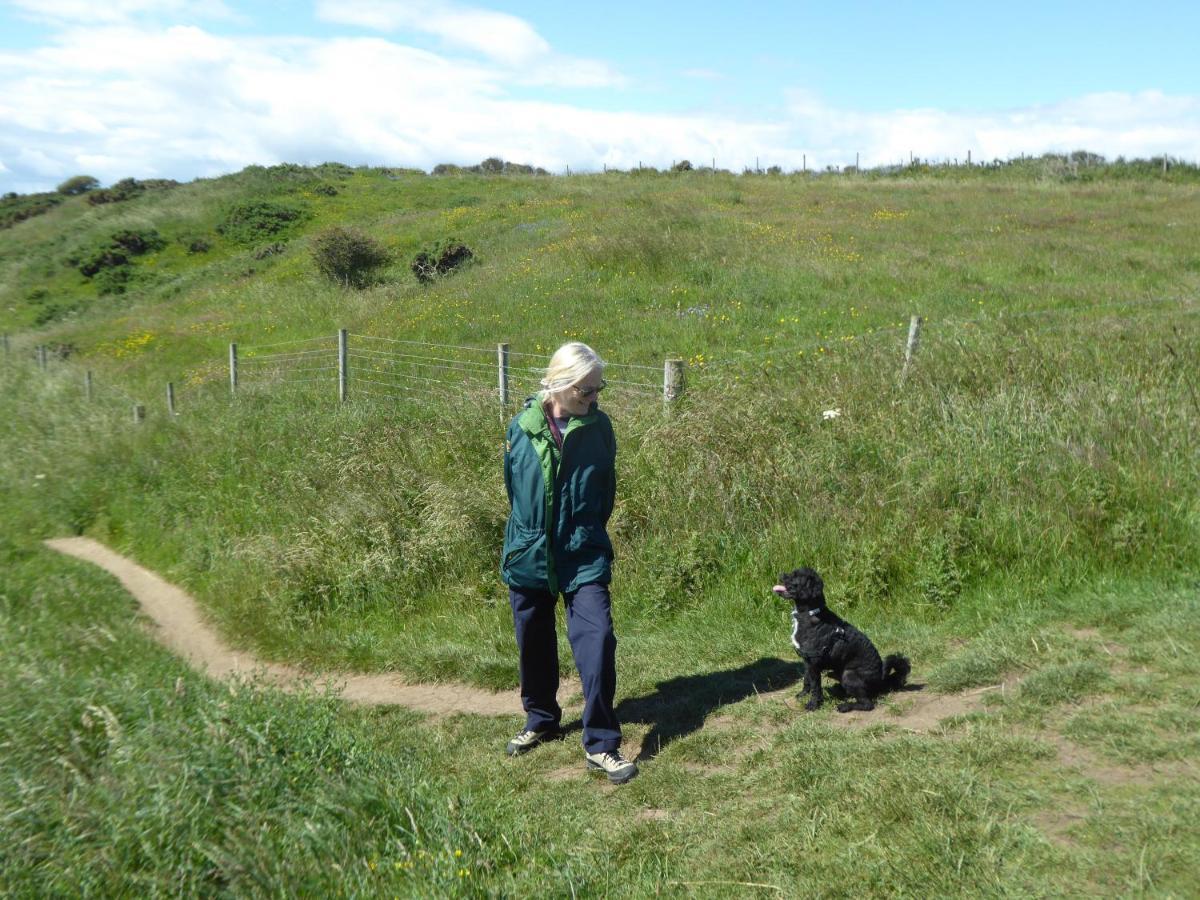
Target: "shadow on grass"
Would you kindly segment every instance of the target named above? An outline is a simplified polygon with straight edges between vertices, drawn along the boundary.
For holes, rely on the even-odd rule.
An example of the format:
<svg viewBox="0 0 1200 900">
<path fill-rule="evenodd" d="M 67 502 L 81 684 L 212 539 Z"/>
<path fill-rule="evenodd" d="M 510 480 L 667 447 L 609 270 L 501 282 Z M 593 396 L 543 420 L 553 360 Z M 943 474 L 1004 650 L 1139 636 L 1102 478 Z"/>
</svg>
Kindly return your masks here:
<svg viewBox="0 0 1200 900">
<path fill-rule="evenodd" d="M 652 726 L 642 742 L 642 748 L 637 758 L 639 762 L 652 759 L 673 741 L 698 730 L 710 714 L 721 707 L 738 702 L 755 694 L 787 688 L 801 679 L 803 668 L 799 661 L 787 661 L 775 658 L 762 658 L 755 662 L 736 669 L 677 677 L 657 683 L 655 692 L 641 697 L 629 698 L 617 703 L 616 712 L 621 723 L 636 722 Z M 568 725 L 568 731 L 580 728 L 579 722 Z"/>
</svg>

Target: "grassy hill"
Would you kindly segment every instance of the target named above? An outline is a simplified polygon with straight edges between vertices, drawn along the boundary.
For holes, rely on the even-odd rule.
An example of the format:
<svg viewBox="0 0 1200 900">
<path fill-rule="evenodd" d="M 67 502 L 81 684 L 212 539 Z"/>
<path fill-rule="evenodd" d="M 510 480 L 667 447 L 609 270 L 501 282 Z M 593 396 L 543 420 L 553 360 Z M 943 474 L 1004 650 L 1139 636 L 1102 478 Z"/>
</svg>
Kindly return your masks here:
<svg viewBox="0 0 1200 900">
<path fill-rule="evenodd" d="M 187 772 L 225 766 L 232 799 L 213 812 L 240 839 L 190 832 L 122 858 L 112 887 L 180 867 L 194 883 L 255 892 L 274 882 L 320 891 L 340 882 L 318 865 L 323 853 L 350 862 L 353 890 L 525 892 L 550 877 L 558 890 L 637 895 L 657 885 L 716 895 L 736 881 L 849 893 L 916 890 L 1050 893 L 1074 889 L 1181 891 L 1196 859 L 1194 790 L 1153 778 L 1096 783 L 1102 766 L 1195 766 L 1197 625 L 1194 597 L 1200 535 L 1197 289 L 1200 284 L 1200 189 L 1189 174 L 1058 171 L 1027 167 L 819 177 L 617 173 L 569 178 L 424 174 L 333 166 L 256 169 L 98 204 L 73 196 L 0 232 L 0 315 L 14 351 L 2 367 L 6 681 L 30 684 L 3 712 L 15 755 L 8 782 L 50 785 L 20 825 L 30 844 L 93 872 L 105 841 L 79 836 L 60 800 L 75 777 L 44 769 L 41 746 L 86 756 L 87 808 L 131 849 L 146 836 L 96 785 L 126 791 L 170 819 L 195 801 Z M 229 639 L 269 658 L 511 689 L 516 683 L 509 612 L 496 572 L 506 506 L 498 464 L 504 418 L 489 365 L 501 340 L 518 353 L 520 389 L 558 343 L 578 337 L 614 364 L 605 398 L 619 437 L 620 500 L 613 520 L 620 685 L 632 742 L 668 734 L 593 840 L 589 793 L 542 770 L 575 763 L 574 747 L 498 773 L 495 750 L 512 724 L 321 709 L 343 757 L 317 785 L 309 772 L 326 758 L 318 742 L 287 754 L 312 706 L 258 691 L 232 702 L 143 643 L 112 594 L 102 614 L 126 664 L 90 668 L 91 612 L 68 601 L 101 586 L 36 548 L 36 538 L 71 532 L 95 535 L 191 589 Z M 781 703 L 721 705 L 722 675 L 789 658 L 786 611 L 769 594 L 778 572 L 804 563 L 824 573 L 832 602 L 888 649 L 904 649 L 932 691 L 980 690 L 1009 677 L 1027 686 L 929 735 L 904 735 L 885 724 L 854 734 Z M 365 290 L 346 290 L 316 273 L 312 237 L 332 224 L 355 226 L 384 244 L 394 260 Z M 292 759 L 262 781 L 196 739 L 168 754 L 155 734 L 188 728 L 161 679 L 182 677 L 201 717 L 233 717 L 246 760 Z M 287 367 L 254 369 L 280 346 L 329 350 L 340 327 L 358 350 L 348 403 L 338 405 L 331 374 L 301 382 Z M 426 827 L 453 843 L 477 835 L 476 889 L 448 865 L 410 875 Z M 408 269 L 419 249 L 453 236 L 473 250 L 473 264 L 426 287 Z M 290 875 L 271 862 L 309 840 L 291 805 L 332 809 L 322 821 L 344 844 L 322 844 Z M 688 359 L 686 397 L 667 413 L 651 390 L 666 356 Z M 444 353 L 446 375 L 400 389 L 404 350 L 424 341 L 426 360 Z M 229 342 L 244 348 L 244 387 L 232 400 L 224 367 Z M 904 336 L 911 313 L 926 317 L 920 348 L 903 381 Z M 101 716 L 83 711 L 112 704 L 132 749 L 121 758 Z M 1070 839 L 1038 817 L 1074 797 Z M 33 885 L 41 856 L 13 856 L 12 885 Z M 116 274 L 84 276 L 81 266 L 130 249 Z M 284 750 L 253 742 L 268 720 L 285 729 Z M 1068 739 L 1096 764 L 1074 768 L 1053 749 Z M 168 755 L 160 780 L 137 776 L 133 762 Z M 830 811 L 825 784 L 861 800 Z M 181 415 L 169 421 L 161 398 L 173 381 Z M 48 372 L 31 364 L 34 345 L 52 348 Z M 697 727 L 722 708 L 733 729 Z M 146 423 L 129 424 L 134 400 L 149 407 Z M 254 832 L 254 822 L 279 817 L 278 833 Z M 94 372 L 95 399 L 83 398 L 83 371 Z M 386 840 L 346 822 L 377 821 Z"/>
</svg>

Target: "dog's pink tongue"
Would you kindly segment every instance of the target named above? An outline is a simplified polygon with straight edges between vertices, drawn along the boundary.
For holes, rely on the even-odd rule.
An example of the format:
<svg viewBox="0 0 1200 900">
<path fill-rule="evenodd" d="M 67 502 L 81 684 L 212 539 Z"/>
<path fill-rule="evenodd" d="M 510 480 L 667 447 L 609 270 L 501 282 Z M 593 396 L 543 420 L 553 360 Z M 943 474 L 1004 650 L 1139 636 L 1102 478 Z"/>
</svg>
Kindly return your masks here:
<svg viewBox="0 0 1200 900">
<path fill-rule="evenodd" d="M 781 595 L 786 593 L 787 589 L 781 585 L 776 585 L 772 587 L 773 592 Z"/>
</svg>

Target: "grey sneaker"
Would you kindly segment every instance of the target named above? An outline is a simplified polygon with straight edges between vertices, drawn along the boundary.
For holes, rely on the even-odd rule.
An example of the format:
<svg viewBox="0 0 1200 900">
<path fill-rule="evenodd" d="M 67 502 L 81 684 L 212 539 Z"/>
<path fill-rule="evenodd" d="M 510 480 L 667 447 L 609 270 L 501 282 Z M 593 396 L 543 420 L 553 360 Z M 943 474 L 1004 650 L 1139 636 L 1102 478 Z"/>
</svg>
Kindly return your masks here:
<svg viewBox="0 0 1200 900">
<path fill-rule="evenodd" d="M 587 766 L 588 770 L 598 770 L 606 773 L 611 783 L 619 785 L 628 782 L 638 774 L 638 769 L 635 763 L 624 758 L 618 750 L 586 754 Z"/>
<path fill-rule="evenodd" d="M 540 731 L 524 729 L 508 742 L 505 752 L 510 756 L 515 756 L 528 752 L 544 742 L 558 739 L 563 735 L 558 729 L 549 729 Z"/>
</svg>

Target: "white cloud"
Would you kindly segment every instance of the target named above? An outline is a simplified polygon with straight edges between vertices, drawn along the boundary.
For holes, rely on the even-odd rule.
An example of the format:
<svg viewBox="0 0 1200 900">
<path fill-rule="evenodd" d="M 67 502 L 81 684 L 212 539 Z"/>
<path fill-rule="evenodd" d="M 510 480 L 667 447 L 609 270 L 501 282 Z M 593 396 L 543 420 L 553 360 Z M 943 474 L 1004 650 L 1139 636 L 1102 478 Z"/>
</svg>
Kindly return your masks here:
<svg viewBox="0 0 1200 900">
<path fill-rule="evenodd" d="M 9 0 L 22 17 L 30 20 L 60 25 L 78 25 L 83 23 L 116 24 L 126 23 L 137 17 L 150 15 L 179 16 L 232 20 L 240 18 L 221 0 L 106 0 L 100 3 L 93 0 Z"/>
<path fill-rule="evenodd" d="M 836 110 L 804 91 L 790 95 L 788 123 L 795 137 L 808 147 L 809 163 L 851 165 L 857 152 L 864 167 L 907 161 L 910 153 L 922 159 L 965 159 L 969 150 L 974 161 L 1012 158 L 1024 153 L 1063 152 L 1084 149 L 1111 157 L 1168 155 L 1191 160 L 1200 159 L 1200 97 L 1170 97 L 1154 90 L 1137 93 L 1114 92 L 1088 95 L 1053 104 L 995 112 L 951 112 L 934 109 L 917 109 L 870 113 Z"/>
<path fill-rule="evenodd" d="M 83 171 L 108 183 L 126 176 L 193 178 L 236 170 L 250 163 L 339 161 L 429 167 L 440 162 L 473 163 L 492 155 L 557 171 L 655 165 L 685 158 L 737 170 L 755 163 L 793 168 L 853 164 L 856 151 L 865 167 L 907 160 L 910 151 L 923 158 L 964 158 L 969 149 L 976 160 L 1055 150 L 1088 149 L 1108 155 L 1200 157 L 1200 99 L 1156 93 L 1089 95 L 1057 104 L 998 112 L 951 112 L 927 108 L 873 113 L 836 109 L 799 90 L 789 95 L 785 114 L 771 120 L 701 114 L 675 115 L 596 110 L 577 105 L 514 99 L 513 85 L 593 83 L 608 76 L 603 64 L 563 63 L 552 50 L 517 70 L 490 57 L 462 59 L 408 46 L 382 36 L 317 39 L 219 36 L 193 25 L 162 28 L 127 23 L 61 32 L 50 46 L 0 55 L 0 190 L 42 190 Z"/>
<path fill-rule="evenodd" d="M 435 36 L 450 47 L 481 55 L 494 63 L 510 68 L 515 82 L 530 85 L 553 85 L 567 87 L 599 87 L 624 85 L 625 81 L 611 66 L 601 61 L 575 58 L 555 53 L 548 42 L 525 20 L 509 14 L 437 0 L 318 0 L 315 11 L 319 19 L 332 23 L 358 26 L 384 32 L 417 32 Z"/>
<path fill-rule="evenodd" d="M 458 6 L 449 3 L 397 0 L 318 0 L 317 16 L 327 22 L 357 25 L 382 31 L 410 30 L 433 34 L 450 44 L 471 50 L 508 65 L 521 65 L 550 54 L 550 45 L 525 21 L 515 16 L 477 8 Z"/>
</svg>

